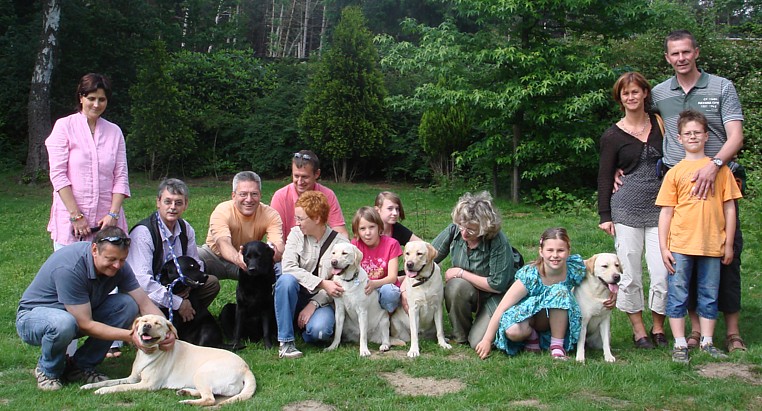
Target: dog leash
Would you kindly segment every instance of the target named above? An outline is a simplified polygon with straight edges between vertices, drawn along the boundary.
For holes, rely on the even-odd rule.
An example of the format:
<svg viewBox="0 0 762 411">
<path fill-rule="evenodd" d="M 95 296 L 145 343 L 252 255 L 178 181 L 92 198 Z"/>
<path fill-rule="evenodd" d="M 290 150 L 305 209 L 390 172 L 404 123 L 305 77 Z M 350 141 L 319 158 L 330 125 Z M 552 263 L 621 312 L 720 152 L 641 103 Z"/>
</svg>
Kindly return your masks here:
<svg viewBox="0 0 762 411">
<path fill-rule="evenodd" d="M 173 313 L 172 304 L 173 288 L 178 282 L 182 282 L 183 284 L 188 285 L 185 280 L 186 278 L 182 272 L 178 259 L 174 251 L 174 244 L 177 240 L 176 236 L 174 241 L 170 242 L 168 238 L 172 235 L 161 219 L 158 212 L 156 212 L 158 225 L 163 234 L 166 239 L 165 240 L 168 246 L 170 256 L 176 268 L 179 277 L 166 286 L 167 292 L 165 295 L 165 301 L 164 305 L 168 308 L 169 316 L 169 321 L 173 323 Z M 153 274 L 156 276 L 157 272 Z"/>
</svg>

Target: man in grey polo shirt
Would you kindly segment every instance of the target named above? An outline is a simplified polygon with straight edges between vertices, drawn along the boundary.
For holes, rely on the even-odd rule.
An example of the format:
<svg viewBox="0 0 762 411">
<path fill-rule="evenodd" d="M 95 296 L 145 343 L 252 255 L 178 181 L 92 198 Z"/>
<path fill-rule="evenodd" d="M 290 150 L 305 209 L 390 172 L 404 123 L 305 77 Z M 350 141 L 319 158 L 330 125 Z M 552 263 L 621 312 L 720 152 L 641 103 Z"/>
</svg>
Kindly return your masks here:
<svg viewBox="0 0 762 411">
<path fill-rule="evenodd" d="M 704 199 L 713 192 L 715 178 L 720 167 L 731 165 L 735 175 L 737 163 L 731 163 L 743 145 L 743 117 L 739 99 L 732 82 L 724 78 L 709 74 L 697 68 L 696 60 L 699 56 L 699 48 L 692 34 L 684 29 L 670 33 L 665 40 L 665 59 L 674 69 L 676 75 L 653 87 L 652 94 L 654 106 L 663 118 L 666 131 L 664 138 L 664 164 L 671 168 L 684 157 L 685 151 L 677 139 L 677 121 L 679 113 L 687 109 L 697 110 L 707 117 L 709 137 L 705 147 L 706 154 L 712 158 L 712 162 L 700 170 L 695 177 L 694 195 Z M 739 221 L 737 221 L 734 246 L 734 259 L 730 265 L 722 265 L 719 299 L 719 310 L 724 313 L 727 331 L 726 345 L 729 351 L 746 349 L 740 336 L 739 325 L 741 298 L 740 256 L 743 244 Z M 696 314 L 692 310 L 691 319 L 693 333 L 701 329 Z M 694 346 L 700 342 L 688 341 Z"/>
<path fill-rule="evenodd" d="M 41 353 L 35 371 L 39 389 L 50 391 L 62 388 L 62 380 L 73 382 L 90 383 L 102 381 L 109 378 L 94 369 L 102 361 L 113 340 L 132 341 L 134 337 L 129 329 L 138 313 L 163 315 L 140 287 L 130 267 L 125 262 L 129 250 L 130 240 L 121 228 L 110 226 L 99 231 L 91 242 L 78 242 L 64 247 L 52 254 L 42 266 L 20 300 L 16 320 L 17 333 L 25 343 L 41 347 Z M 73 339 L 83 336 L 89 337 L 67 362 L 66 348 Z M 117 286 L 120 293 L 109 294 Z"/>
</svg>

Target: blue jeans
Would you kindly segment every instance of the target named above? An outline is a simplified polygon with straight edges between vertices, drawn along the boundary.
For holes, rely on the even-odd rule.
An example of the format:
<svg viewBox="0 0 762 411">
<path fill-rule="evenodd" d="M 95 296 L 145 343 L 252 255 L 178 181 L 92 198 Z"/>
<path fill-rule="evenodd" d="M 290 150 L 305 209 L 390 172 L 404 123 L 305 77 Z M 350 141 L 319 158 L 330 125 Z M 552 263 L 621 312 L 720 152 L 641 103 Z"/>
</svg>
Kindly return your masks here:
<svg viewBox="0 0 762 411">
<path fill-rule="evenodd" d="M 393 284 L 385 284 L 378 289 L 379 295 L 379 303 L 383 309 L 390 313 L 394 312 L 400 304 L 401 296 L 400 288 Z"/>
<path fill-rule="evenodd" d="M 675 273 L 668 276 L 668 298 L 666 315 L 671 318 L 682 318 L 687 314 L 688 306 L 689 286 L 695 267 L 697 287 L 697 312 L 700 317 L 708 319 L 716 319 L 718 312 L 718 298 L 721 264 L 721 259 L 717 257 L 694 256 L 681 254 L 672 252 L 675 262 Z"/>
<path fill-rule="evenodd" d="M 274 300 L 279 342 L 291 342 L 295 340 L 294 321 L 297 314 L 310 302 L 311 294 L 299 284 L 298 280 L 293 275 L 285 273 L 277 277 L 275 285 Z M 302 334 L 304 341 L 308 343 L 329 342 L 333 339 L 335 316 L 333 306 L 325 306 L 316 309 L 307 324 Z"/>
<path fill-rule="evenodd" d="M 46 376 L 54 378 L 62 377 L 66 364 L 66 348 L 73 339 L 85 336 L 78 328 L 75 318 L 67 310 L 45 307 L 37 307 L 30 310 L 18 310 L 16 324 L 18 334 L 25 343 L 36 346 L 41 346 L 41 355 L 37 365 Z M 114 327 L 128 329 L 139 313 L 138 306 L 131 296 L 119 293 L 108 296 L 104 302 L 97 307 L 91 307 L 93 320 Z M 89 337 L 77 351 L 72 359 L 74 365 L 81 369 L 92 369 L 102 361 L 113 342 Z"/>
</svg>

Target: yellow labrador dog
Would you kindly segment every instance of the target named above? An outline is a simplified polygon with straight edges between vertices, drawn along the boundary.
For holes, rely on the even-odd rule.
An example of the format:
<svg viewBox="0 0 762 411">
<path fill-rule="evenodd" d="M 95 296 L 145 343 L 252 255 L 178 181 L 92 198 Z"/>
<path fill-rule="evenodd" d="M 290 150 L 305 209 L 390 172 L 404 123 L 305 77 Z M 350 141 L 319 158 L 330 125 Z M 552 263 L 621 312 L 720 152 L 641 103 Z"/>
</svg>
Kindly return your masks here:
<svg viewBox="0 0 762 411">
<path fill-rule="evenodd" d="M 371 355 L 368 346 L 368 340 L 373 342 L 380 343 L 379 351 L 388 351 L 390 347 L 390 322 L 388 313 L 380 306 L 378 290 L 374 290 L 367 296 L 364 291 L 368 280 L 367 272 L 360 266 L 363 256 L 362 252 L 355 246 L 349 243 L 337 243 L 332 247 L 329 267 L 323 267 L 323 273 L 328 279 L 332 279 L 340 284 L 344 291 L 341 297 L 334 298 L 335 308 L 335 329 L 333 342 L 325 351 L 330 351 L 336 349 L 342 339 L 346 341 L 358 341 L 359 336 L 360 350 L 360 356 L 365 357 Z"/>
<path fill-rule="evenodd" d="M 208 406 L 215 405 L 215 395 L 230 396 L 218 405 L 247 400 L 252 397 L 256 389 L 255 377 L 244 360 L 229 351 L 213 348 L 197 346 L 177 339 L 171 351 L 154 350 L 149 354 L 138 349 L 131 374 L 128 378 L 110 380 L 84 385 L 80 389 L 96 389 L 95 394 L 104 394 L 136 390 L 156 390 L 164 388 L 178 389 L 178 395 L 191 395 L 201 398 L 179 402 L 195 405 Z M 164 317 L 156 315 L 143 315 L 134 321 L 132 331 L 138 335 L 144 347 L 156 347 L 170 333 L 177 333 L 175 327 Z"/>
<path fill-rule="evenodd" d="M 443 325 L 443 308 L 444 290 L 440 267 L 433 261 L 438 252 L 432 245 L 423 241 L 411 241 L 406 244 L 404 252 L 404 269 L 406 276 L 401 288 L 406 291 L 407 296 L 411 345 L 407 355 L 412 358 L 420 355 L 418 338 L 420 333 L 427 334 L 426 330 L 431 330 L 433 324 L 436 329 L 436 336 L 439 346 L 446 349 L 452 348 L 445 339 Z"/>
<path fill-rule="evenodd" d="M 603 349 L 605 362 L 615 362 L 615 357 L 611 354 L 610 341 L 610 324 L 611 310 L 604 307 L 603 303 L 619 291 L 618 286 L 622 273 L 620 262 L 616 255 L 611 253 L 601 253 L 594 255 L 585 261 L 586 269 L 586 277 L 579 285 L 574 288 L 574 295 L 580 307 L 582 317 L 582 321 L 579 339 L 577 345 L 576 358 L 578 362 L 585 362 L 585 344 L 592 348 Z"/>
</svg>

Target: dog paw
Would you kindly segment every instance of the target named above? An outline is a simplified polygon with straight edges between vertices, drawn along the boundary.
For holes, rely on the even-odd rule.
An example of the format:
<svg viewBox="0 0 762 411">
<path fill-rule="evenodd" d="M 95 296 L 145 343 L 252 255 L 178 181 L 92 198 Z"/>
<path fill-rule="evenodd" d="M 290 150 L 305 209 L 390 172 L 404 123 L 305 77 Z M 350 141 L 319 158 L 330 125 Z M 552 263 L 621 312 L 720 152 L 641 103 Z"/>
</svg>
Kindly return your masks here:
<svg viewBox="0 0 762 411">
<path fill-rule="evenodd" d="M 82 390 L 93 389 L 92 384 L 87 384 L 80 386 L 81 391 Z"/>
<path fill-rule="evenodd" d="M 577 356 L 576 359 L 576 361 L 580 363 L 584 363 L 585 361 L 585 360 L 584 356 Z"/>
<path fill-rule="evenodd" d="M 368 350 L 367 349 L 363 350 L 361 348 L 360 352 L 360 356 L 363 357 L 367 357 L 371 356 L 371 352 Z"/>
<path fill-rule="evenodd" d="M 324 351 L 325 352 L 331 351 L 335 350 L 338 346 L 338 344 L 331 344 L 331 345 L 325 348 Z"/>
<path fill-rule="evenodd" d="M 414 350 L 412 349 L 408 351 L 407 356 L 410 358 L 415 358 L 419 356 L 420 354 L 419 350 Z"/>
<path fill-rule="evenodd" d="M 97 389 L 98 390 L 94 391 L 94 394 L 102 395 L 104 394 L 108 394 L 110 391 L 107 386 L 103 388 Z"/>
<path fill-rule="evenodd" d="M 386 352 L 390 350 L 390 346 L 385 344 L 379 347 L 379 351 L 384 352 Z"/>
<path fill-rule="evenodd" d="M 615 362 L 616 360 L 614 356 L 612 355 L 606 355 L 605 357 L 605 361 L 611 363 Z"/>
<path fill-rule="evenodd" d="M 180 389 L 176 391 L 175 394 L 179 396 L 187 396 L 191 394 L 185 389 Z"/>
<path fill-rule="evenodd" d="M 452 347 L 449 343 L 442 341 L 444 342 L 439 343 L 440 346 L 445 349 L 452 349 Z"/>
</svg>

